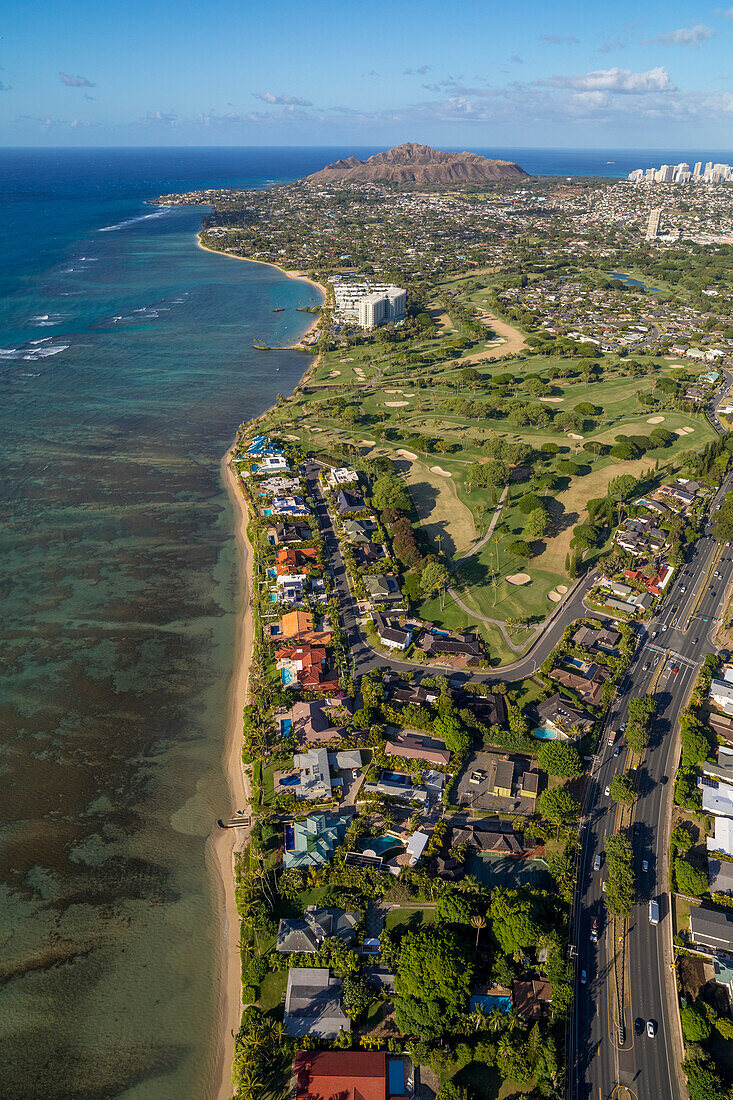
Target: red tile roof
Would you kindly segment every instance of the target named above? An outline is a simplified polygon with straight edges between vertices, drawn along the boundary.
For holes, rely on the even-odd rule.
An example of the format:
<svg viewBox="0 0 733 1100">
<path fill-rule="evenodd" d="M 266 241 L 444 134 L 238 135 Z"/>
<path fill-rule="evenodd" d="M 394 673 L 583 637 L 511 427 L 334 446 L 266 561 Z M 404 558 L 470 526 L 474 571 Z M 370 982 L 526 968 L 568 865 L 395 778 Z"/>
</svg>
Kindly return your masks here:
<svg viewBox="0 0 733 1100">
<path fill-rule="evenodd" d="M 299 1051 L 296 1055 L 293 1068 L 296 1085 L 296 1100 L 386 1100 L 387 1089 L 386 1076 L 386 1058 L 384 1052 L 360 1052 L 356 1051 L 324 1052 Z"/>
</svg>

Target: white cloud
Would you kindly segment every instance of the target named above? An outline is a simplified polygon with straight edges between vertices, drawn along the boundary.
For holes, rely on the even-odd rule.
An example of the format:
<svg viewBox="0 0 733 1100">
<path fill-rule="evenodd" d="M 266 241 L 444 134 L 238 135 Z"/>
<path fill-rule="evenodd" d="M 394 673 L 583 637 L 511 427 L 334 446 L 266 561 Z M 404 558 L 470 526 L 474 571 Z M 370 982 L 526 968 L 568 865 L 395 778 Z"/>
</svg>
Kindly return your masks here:
<svg viewBox="0 0 733 1100">
<path fill-rule="evenodd" d="M 651 38 L 643 40 L 643 44 L 659 44 L 669 46 L 679 45 L 684 46 L 698 46 L 714 36 L 714 31 L 709 27 L 703 24 L 698 24 L 692 27 L 683 28 L 657 35 Z"/>
<path fill-rule="evenodd" d="M 534 81 L 535 86 L 573 89 L 583 91 L 603 91 L 618 94 L 642 94 L 675 91 L 674 85 L 666 69 L 661 66 L 642 72 L 635 72 L 631 70 L 615 67 L 605 70 L 597 70 L 582 74 L 566 76 L 556 75 L 544 80 Z"/>
<path fill-rule="evenodd" d="M 539 37 L 539 41 L 554 45 L 573 44 L 578 44 L 579 42 L 578 38 L 574 35 L 565 36 L 541 34 Z"/>
<path fill-rule="evenodd" d="M 59 75 L 61 83 L 69 87 L 93 87 L 96 85 L 86 77 L 79 75 L 73 76 L 64 72 L 60 72 Z"/>
<path fill-rule="evenodd" d="M 306 99 L 285 93 L 276 94 L 268 91 L 264 92 L 253 93 L 254 98 L 259 99 L 266 103 L 271 104 L 307 107 L 312 106 L 312 102 Z"/>
</svg>

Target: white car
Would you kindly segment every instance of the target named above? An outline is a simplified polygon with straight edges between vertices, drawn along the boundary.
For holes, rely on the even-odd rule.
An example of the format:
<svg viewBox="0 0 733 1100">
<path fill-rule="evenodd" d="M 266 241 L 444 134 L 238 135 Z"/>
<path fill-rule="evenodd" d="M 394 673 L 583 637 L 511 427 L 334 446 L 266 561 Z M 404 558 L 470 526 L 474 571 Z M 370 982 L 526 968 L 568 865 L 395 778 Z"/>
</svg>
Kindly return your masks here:
<svg viewBox="0 0 733 1100">
<path fill-rule="evenodd" d="M 610 795 L 610 785 L 606 785 L 605 790 L 605 795 L 608 796 Z"/>
<path fill-rule="evenodd" d="M 646 1029 L 648 1037 L 654 1038 L 656 1034 L 656 1023 L 651 1019 L 647 1021 Z"/>
</svg>

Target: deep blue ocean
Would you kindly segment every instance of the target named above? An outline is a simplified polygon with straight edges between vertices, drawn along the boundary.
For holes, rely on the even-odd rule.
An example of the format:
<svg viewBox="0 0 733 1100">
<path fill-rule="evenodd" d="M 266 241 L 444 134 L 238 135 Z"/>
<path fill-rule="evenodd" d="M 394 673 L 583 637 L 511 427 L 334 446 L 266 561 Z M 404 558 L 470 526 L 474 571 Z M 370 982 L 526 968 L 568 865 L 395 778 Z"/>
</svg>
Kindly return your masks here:
<svg viewBox="0 0 733 1100">
<path fill-rule="evenodd" d="M 370 155 L 375 149 L 225 149 L 0 150 L 0 210 L 4 243 L 0 273 L 0 533 L 2 605 L 0 715 L 0 1096 L 21 1099 L 207 1100 L 212 1080 L 220 948 L 204 845 L 217 817 L 228 809 L 221 760 L 238 591 L 230 509 L 220 481 L 219 462 L 238 425 L 294 386 L 309 361 L 297 352 L 256 353 L 252 339 L 285 344 L 305 327 L 295 308 L 318 301 L 313 287 L 287 279 L 274 269 L 207 253 L 195 247 L 202 210 L 144 205 L 161 193 L 204 187 L 255 186 L 300 177 L 343 155 Z M 517 160 L 528 172 L 613 176 L 663 161 L 729 159 L 731 154 L 498 149 L 477 151 Z"/>
</svg>

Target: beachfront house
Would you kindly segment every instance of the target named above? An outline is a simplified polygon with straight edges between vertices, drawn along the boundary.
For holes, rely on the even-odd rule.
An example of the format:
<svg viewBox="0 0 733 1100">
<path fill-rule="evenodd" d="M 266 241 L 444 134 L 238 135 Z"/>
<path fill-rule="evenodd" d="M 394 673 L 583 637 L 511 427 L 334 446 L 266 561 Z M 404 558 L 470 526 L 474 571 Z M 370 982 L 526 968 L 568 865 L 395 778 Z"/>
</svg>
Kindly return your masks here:
<svg viewBox="0 0 733 1100">
<path fill-rule="evenodd" d="M 288 972 L 283 1021 L 286 1034 L 295 1037 L 311 1036 L 322 1039 L 332 1039 L 337 1037 L 340 1031 L 351 1031 L 351 1021 L 344 1011 L 342 1003 L 342 982 L 326 968 L 292 967 Z"/>
<path fill-rule="evenodd" d="M 283 861 L 284 868 L 297 867 L 301 868 L 325 866 L 331 862 L 336 849 L 343 839 L 347 827 L 348 819 L 330 814 L 321 813 L 312 815 L 303 821 L 297 821 L 285 825 L 285 846 Z"/>
<path fill-rule="evenodd" d="M 295 953 L 316 954 L 328 937 L 334 937 L 349 945 L 353 943 L 360 918 L 360 912 L 348 912 L 340 908 L 308 906 L 302 918 L 282 919 L 279 924 L 276 948 L 276 952 L 291 954 Z"/>
</svg>

